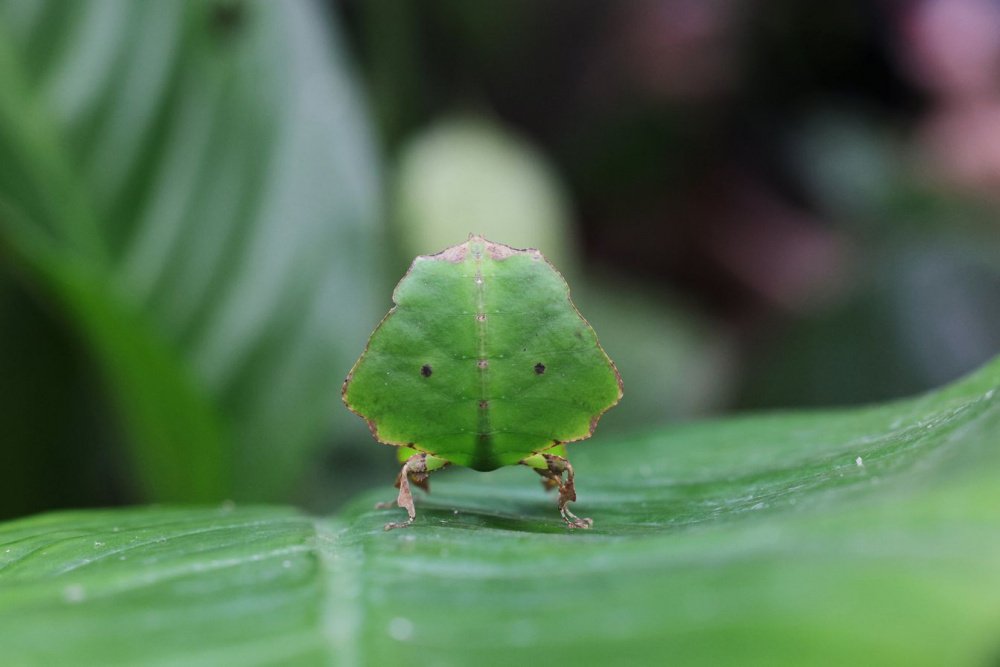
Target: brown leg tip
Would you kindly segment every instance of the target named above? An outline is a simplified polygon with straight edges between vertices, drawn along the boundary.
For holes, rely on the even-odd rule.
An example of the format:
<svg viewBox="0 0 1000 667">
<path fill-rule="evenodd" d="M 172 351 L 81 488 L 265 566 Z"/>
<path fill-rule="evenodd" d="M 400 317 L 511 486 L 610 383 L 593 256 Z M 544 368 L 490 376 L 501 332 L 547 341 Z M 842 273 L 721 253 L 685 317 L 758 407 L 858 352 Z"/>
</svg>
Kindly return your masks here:
<svg viewBox="0 0 1000 667">
<path fill-rule="evenodd" d="M 394 529 L 401 528 L 409 527 L 412 523 L 412 519 L 406 521 L 400 522 L 392 522 L 385 524 L 383 530 L 387 532 Z"/>
<path fill-rule="evenodd" d="M 590 529 L 593 525 L 592 519 L 578 517 L 574 514 L 566 507 L 562 507 L 560 513 L 568 528 L 573 529 Z"/>
</svg>

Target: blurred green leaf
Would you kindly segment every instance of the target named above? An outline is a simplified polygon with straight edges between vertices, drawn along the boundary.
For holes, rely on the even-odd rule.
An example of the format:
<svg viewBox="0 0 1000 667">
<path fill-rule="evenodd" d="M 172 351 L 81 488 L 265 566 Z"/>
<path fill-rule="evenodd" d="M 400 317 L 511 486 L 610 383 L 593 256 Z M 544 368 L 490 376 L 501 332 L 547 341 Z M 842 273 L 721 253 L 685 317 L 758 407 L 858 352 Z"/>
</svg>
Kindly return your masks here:
<svg viewBox="0 0 1000 667">
<path fill-rule="evenodd" d="M 56 299 L 104 369 L 128 430 L 134 469 L 147 496 L 154 499 L 285 498 L 333 418 L 346 430 L 354 426 L 346 415 L 334 411 L 341 381 L 376 318 L 375 275 L 378 184 L 371 142 L 339 43 L 312 2 L 17 2 L 0 3 L 0 243 L 28 283 L 41 285 Z"/>
<path fill-rule="evenodd" d="M 571 452 L 576 463 L 580 510 L 596 519 L 593 531 L 563 529 L 553 503 L 526 471 L 508 468 L 489 474 L 439 474 L 413 528 L 386 533 L 380 528 L 389 514 L 369 509 L 375 496 L 362 498 L 336 519 L 310 519 L 289 510 L 263 508 L 147 509 L 43 515 L 0 526 L 0 644 L 7 662 L 51 664 L 664 664 L 842 664 L 972 665 L 996 662 L 1000 621 L 1000 454 L 1000 362 L 999 358 L 973 376 L 927 396 L 874 408 L 751 416 L 679 427 L 610 442 L 599 435 Z"/>
</svg>

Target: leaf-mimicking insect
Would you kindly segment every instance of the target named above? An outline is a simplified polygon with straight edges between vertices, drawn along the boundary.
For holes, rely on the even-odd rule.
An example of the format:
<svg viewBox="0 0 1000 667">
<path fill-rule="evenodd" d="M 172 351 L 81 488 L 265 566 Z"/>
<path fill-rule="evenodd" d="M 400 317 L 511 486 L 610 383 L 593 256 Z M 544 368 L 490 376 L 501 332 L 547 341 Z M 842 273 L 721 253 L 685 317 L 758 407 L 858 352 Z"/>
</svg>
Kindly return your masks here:
<svg viewBox="0 0 1000 667">
<path fill-rule="evenodd" d="M 398 447 L 402 469 L 396 480 L 398 506 L 408 511 L 407 521 L 386 524 L 386 530 L 409 525 L 416 516 L 410 483 L 428 489 L 428 473 L 453 463 L 484 472 L 515 464 L 528 466 L 541 475 L 546 488 L 558 490 L 559 512 L 569 528 L 590 528 L 592 520 L 575 516 L 566 505 L 576 499 L 574 474 L 563 445 L 591 437 L 601 415 L 622 398 L 622 384 L 619 372 L 597 341 L 596 334 L 572 304 L 567 283 L 536 249 L 520 250 L 473 235 L 465 242 L 433 255 L 417 257 L 393 293 L 394 305 L 372 334 L 366 348 L 343 383 L 343 400 L 349 409 L 365 419 L 376 441 Z"/>
</svg>

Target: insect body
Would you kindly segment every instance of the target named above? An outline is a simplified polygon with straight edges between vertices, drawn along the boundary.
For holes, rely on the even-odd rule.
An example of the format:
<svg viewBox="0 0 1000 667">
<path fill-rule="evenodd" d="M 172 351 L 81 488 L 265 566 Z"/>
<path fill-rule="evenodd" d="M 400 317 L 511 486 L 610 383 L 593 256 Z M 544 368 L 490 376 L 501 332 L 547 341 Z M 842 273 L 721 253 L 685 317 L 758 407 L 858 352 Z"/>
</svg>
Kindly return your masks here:
<svg viewBox="0 0 1000 667">
<path fill-rule="evenodd" d="M 417 257 L 393 293 L 394 306 L 371 335 L 368 346 L 344 382 L 343 399 L 348 408 L 365 419 L 377 441 L 401 448 L 398 505 L 409 512 L 406 522 L 386 525 L 386 529 L 408 525 L 416 515 L 409 483 L 426 487 L 428 473 L 452 463 L 485 472 L 505 465 L 522 464 L 536 469 L 547 487 L 559 489 L 559 510 L 569 527 L 589 527 L 592 521 L 575 517 L 566 506 L 575 496 L 573 469 L 566 458 L 563 444 L 591 437 L 600 416 L 622 398 L 622 384 L 617 369 L 598 343 L 596 335 L 571 302 L 566 282 L 536 249 L 519 250 L 472 235 L 468 241 L 434 255 Z"/>
</svg>

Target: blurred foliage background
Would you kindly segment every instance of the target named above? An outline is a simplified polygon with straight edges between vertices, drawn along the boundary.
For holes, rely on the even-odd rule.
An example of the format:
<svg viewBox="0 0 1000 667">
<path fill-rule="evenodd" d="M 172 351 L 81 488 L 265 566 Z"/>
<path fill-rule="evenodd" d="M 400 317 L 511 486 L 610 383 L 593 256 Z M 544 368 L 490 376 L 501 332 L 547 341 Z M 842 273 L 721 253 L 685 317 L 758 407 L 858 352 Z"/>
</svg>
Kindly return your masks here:
<svg viewBox="0 0 1000 667">
<path fill-rule="evenodd" d="M 725 410 L 862 403 L 916 393 L 972 370 L 1000 348 L 1000 5 L 990 0 L 847 0 L 817 4 L 782 0 L 514 1 L 164 2 L 2 0 L 0 18 L 0 517 L 52 508 L 154 501 L 289 501 L 328 512 L 359 488 L 389 483 L 395 460 L 338 401 L 341 382 L 389 303 L 390 289 L 415 254 L 435 252 L 476 232 L 513 245 L 538 247 L 566 274 L 578 303 L 626 379 L 626 399 L 603 420 L 599 436 Z"/>
</svg>

